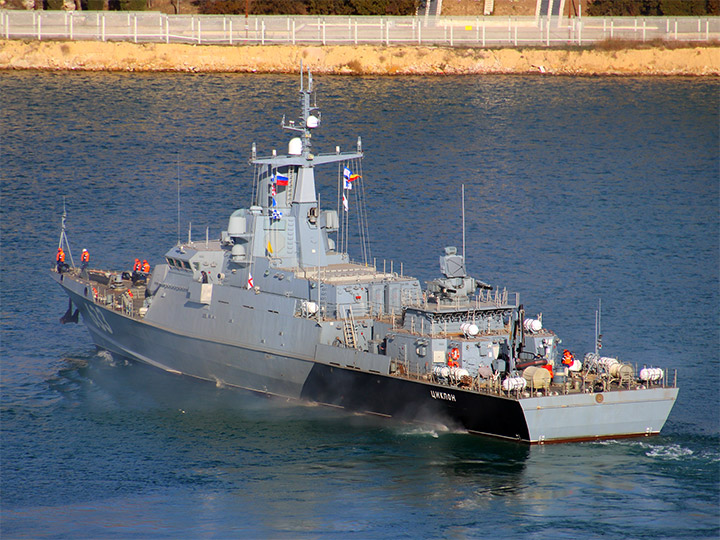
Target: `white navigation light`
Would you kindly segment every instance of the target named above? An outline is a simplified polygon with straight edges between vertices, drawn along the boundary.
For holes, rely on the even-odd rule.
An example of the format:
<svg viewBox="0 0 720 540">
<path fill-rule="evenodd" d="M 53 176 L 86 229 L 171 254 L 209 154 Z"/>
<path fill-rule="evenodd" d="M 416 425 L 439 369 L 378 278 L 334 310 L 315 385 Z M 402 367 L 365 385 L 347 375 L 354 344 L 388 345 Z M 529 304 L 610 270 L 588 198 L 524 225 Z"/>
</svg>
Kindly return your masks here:
<svg viewBox="0 0 720 540">
<path fill-rule="evenodd" d="M 295 137 L 290 140 L 288 144 L 288 155 L 302 155 L 302 141 L 299 137 Z"/>
<path fill-rule="evenodd" d="M 316 128 L 317 128 L 319 124 L 319 120 L 316 116 L 312 115 L 309 115 L 306 122 L 306 127 L 311 129 Z"/>
</svg>

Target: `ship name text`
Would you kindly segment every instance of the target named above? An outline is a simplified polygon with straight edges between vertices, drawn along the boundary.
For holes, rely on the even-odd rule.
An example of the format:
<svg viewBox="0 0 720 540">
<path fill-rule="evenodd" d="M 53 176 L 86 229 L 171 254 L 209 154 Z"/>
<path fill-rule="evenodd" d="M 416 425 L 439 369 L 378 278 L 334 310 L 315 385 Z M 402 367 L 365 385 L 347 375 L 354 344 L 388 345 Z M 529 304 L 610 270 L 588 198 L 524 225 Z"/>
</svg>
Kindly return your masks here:
<svg viewBox="0 0 720 540">
<path fill-rule="evenodd" d="M 456 397 L 455 395 L 450 393 L 442 392 L 432 390 L 431 389 L 430 394 L 432 398 L 437 400 L 438 399 L 455 402 L 456 401 Z"/>
</svg>

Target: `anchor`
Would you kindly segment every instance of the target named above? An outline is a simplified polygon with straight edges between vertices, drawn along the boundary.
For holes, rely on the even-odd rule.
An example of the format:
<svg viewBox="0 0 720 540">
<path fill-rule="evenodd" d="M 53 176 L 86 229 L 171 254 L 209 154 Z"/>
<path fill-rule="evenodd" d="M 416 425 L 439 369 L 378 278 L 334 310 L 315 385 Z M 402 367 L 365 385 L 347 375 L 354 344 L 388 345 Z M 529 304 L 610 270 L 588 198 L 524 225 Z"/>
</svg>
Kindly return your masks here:
<svg viewBox="0 0 720 540">
<path fill-rule="evenodd" d="M 60 319 L 61 324 L 73 323 L 78 323 L 79 308 L 78 310 L 77 308 L 73 314 L 72 309 L 72 301 L 73 300 L 69 299 L 69 305 L 67 310 L 64 315 Z"/>
</svg>

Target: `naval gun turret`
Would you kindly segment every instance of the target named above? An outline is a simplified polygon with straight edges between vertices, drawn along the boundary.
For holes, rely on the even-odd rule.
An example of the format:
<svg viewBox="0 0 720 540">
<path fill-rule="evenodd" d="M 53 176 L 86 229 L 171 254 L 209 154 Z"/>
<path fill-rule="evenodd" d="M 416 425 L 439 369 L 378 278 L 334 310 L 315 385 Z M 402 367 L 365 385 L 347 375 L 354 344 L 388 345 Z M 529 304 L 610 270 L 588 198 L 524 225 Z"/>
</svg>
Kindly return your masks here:
<svg viewBox="0 0 720 540">
<path fill-rule="evenodd" d="M 440 304 L 449 303 L 454 303 L 458 301 L 467 301 L 470 295 L 474 294 L 476 289 L 493 289 L 490 285 L 467 275 L 465 267 L 465 260 L 463 255 L 458 254 L 456 246 L 449 246 L 444 248 L 444 255 L 439 257 L 440 270 L 444 277 L 427 282 L 429 296 L 428 301 Z"/>
</svg>

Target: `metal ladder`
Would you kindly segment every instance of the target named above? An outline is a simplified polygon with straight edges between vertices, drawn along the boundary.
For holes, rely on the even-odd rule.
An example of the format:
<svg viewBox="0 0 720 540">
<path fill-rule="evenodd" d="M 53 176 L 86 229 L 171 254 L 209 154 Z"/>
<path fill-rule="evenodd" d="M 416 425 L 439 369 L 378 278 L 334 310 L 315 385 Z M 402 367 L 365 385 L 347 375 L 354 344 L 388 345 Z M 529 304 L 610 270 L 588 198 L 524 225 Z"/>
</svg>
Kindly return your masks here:
<svg viewBox="0 0 720 540">
<path fill-rule="evenodd" d="M 346 347 L 355 349 L 357 348 L 355 330 L 355 326 L 351 308 L 348 308 L 347 312 L 344 316 L 344 322 L 343 327 L 345 343 Z"/>
<path fill-rule="evenodd" d="M 492 15 L 492 14 L 494 10 L 494 0 L 485 0 L 484 3 L 484 9 L 483 13 L 485 16 Z"/>
</svg>

